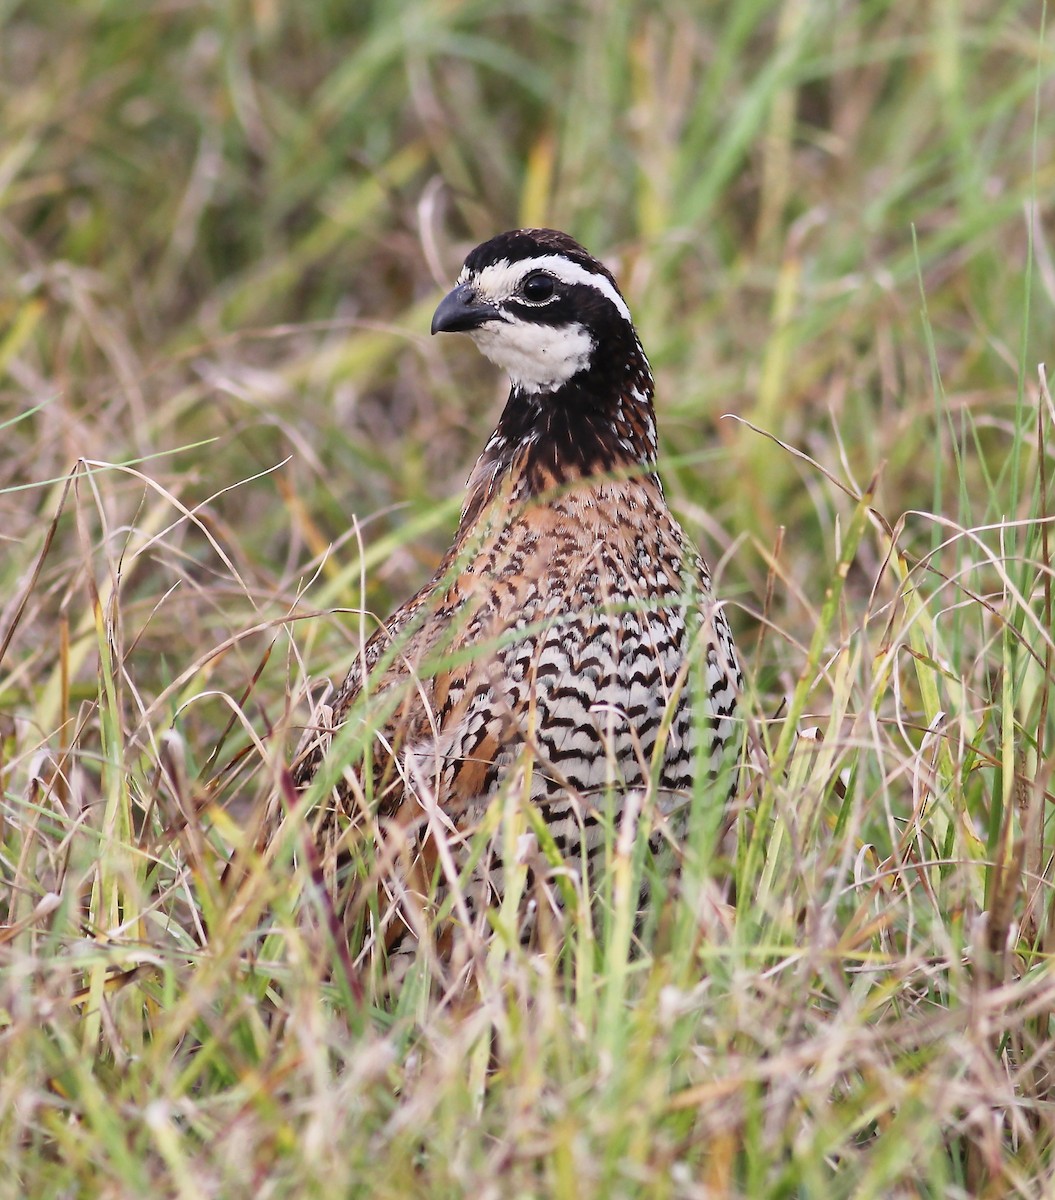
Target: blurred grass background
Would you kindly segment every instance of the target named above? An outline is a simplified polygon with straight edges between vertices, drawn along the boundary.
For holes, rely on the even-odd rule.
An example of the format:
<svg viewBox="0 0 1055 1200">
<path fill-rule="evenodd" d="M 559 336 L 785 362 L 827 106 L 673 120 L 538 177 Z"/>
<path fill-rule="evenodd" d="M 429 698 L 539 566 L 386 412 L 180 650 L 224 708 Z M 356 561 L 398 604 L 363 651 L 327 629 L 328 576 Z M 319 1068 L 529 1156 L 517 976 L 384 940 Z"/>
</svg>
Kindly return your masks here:
<svg viewBox="0 0 1055 1200">
<path fill-rule="evenodd" d="M 1042 1195 L 1051 1152 L 1048 803 L 1051 799 L 1050 400 L 1042 386 L 1055 308 L 1055 81 L 1043 7 L 1014 0 L 672 2 L 145 3 L 0 3 L 0 767 L 3 779 L 0 1156 L 14 1168 L 0 1195 L 623 1195 Z M 514 959 L 484 1010 L 459 1021 L 420 991 L 363 1010 L 332 989 L 279 872 L 255 870 L 234 904 L 215 877 L 263 802 L 296 734 L 305 679 L 343 674 L 358 645 L 358 619 L 330 617 L 333 608 L 388 610 L 424 581 L 449 540 L 465 478 L 497 415 L 503 386 L 469 346 L 432 344 L 427 320 L 471 244 L 518 223 L 563 227 L 615 268 L 656 372 L 665 479 L 674 507 L 714 564 L 752 673 L 755 734 L 777 764 L 750 787 L 735 927 L 727 950 L 707 949 L 698 921 L 672 956 L 641 956 L 605 1006 Z M 798 723 L 825 733 L 812 758 L 790 739 Z M 486 1071 L 492 1034 L 504 1048 L 496 1075 Z M 599 958 L 597 995 L 614 985 Z"/>
</svg>

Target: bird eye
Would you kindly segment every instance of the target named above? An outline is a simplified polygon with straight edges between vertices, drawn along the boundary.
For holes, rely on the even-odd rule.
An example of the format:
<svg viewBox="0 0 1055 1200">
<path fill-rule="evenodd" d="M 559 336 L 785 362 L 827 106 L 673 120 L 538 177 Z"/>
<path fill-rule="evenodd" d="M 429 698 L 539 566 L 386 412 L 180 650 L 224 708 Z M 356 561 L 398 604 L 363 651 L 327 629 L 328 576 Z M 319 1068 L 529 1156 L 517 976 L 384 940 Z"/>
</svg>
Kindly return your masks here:
<svg viewBox="0 0 1055 1200">
<path fill-rule="evenodd" d="M 540 303 L 551 299 L 555 293 L 555 282 L 553 277 L 539 270 L 527 276 L 521 285 L 520 291 L 523 297 L 527 300 L 534 303 Z"/>
</svg>

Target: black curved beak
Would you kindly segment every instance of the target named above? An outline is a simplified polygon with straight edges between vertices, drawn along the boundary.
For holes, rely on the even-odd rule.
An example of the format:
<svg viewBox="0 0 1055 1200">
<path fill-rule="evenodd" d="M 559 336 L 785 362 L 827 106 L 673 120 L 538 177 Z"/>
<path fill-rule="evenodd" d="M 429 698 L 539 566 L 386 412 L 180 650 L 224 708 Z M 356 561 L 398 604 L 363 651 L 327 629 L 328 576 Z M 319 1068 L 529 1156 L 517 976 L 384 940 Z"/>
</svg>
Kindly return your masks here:
<svg viewBox="0 0 1055 1200">
<path fill-rule="evenodd" d="M 434 313 L 430 331 L 434 335 L 439 332 L 466 332 L 477 328 L 487 321 L 498 318 L 498 311 L 494 306 L 479 299 L 469 284 L 461 284 L 448 293 L 440 303 Z"/>
</svg>

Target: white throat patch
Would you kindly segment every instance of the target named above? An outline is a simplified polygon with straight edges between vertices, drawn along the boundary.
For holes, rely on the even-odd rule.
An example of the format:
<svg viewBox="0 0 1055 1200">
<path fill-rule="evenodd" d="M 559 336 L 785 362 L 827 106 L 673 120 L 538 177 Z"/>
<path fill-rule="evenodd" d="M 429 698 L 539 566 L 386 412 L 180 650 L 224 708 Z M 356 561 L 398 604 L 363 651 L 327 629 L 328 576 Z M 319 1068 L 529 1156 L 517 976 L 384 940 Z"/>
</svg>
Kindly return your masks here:
<svg viewBox="0 0 1055 1200">
<path fill-rule="evenodd" d="M 507 372 L 513 384 L 527 393 L 542 393 L 555 391 L 576 374 L 588 366 L 595 343 L 584 326 L 576 322 L 556 327 L 513 318 L 488 322 L 470 333 L 479 350 L 491 361 Z"/>
</svg>

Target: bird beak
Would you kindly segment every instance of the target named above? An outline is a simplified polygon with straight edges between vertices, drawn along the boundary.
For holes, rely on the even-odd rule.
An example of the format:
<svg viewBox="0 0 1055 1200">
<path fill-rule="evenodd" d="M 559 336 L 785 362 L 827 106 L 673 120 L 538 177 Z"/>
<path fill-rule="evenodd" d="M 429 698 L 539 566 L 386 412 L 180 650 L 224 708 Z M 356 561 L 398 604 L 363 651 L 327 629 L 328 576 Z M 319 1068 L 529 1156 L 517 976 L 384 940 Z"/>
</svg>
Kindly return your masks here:
<svg viewBox="0 0 1055 1200">
<path fill-rule="evenodd" d="M 470 332 L 490 320 L 498 319 L 498 310 L 492 305 L 479 299 L 470 284 L 461 284 L 448 293 L 440 303 L 434 313 L 430 331 L 434 335 L 439 332 Z"/>
</svg>

